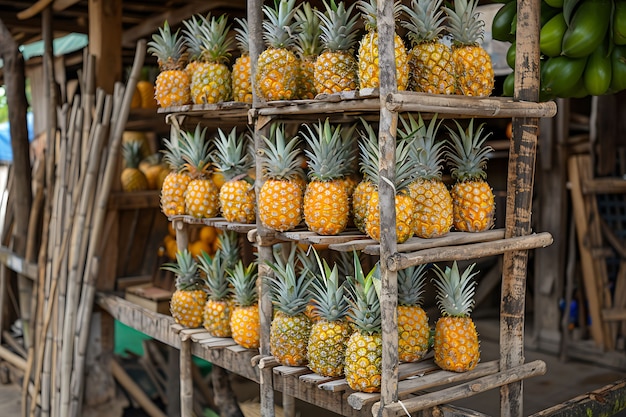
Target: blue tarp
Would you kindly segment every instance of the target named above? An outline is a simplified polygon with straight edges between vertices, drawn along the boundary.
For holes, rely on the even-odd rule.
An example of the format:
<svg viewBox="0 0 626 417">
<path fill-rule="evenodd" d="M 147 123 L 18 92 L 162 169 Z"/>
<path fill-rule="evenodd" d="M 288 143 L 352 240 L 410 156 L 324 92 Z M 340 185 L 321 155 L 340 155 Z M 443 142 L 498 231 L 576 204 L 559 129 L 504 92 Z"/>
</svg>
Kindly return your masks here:
<svg viewBox="0 0 626 417">
<path fill-rule="evenodd" d="M 5 162 L 12 162 L 12 151 L 11 142 L 10 127 L 9 122 L 0 123 L 0 161 Z M 32 141 L 34 136 L 33 115 L 30 111 L 27 115 L 28 141 Z"/>
</svg>

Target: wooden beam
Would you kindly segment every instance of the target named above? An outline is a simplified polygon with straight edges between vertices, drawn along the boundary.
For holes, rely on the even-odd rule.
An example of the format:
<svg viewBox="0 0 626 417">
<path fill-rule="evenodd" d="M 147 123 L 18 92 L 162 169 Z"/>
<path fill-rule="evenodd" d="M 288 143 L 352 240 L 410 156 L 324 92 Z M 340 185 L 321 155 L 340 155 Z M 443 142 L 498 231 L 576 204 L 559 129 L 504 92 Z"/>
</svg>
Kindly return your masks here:
<svg viewBox="0 0 626 417">
<path fill-rule="evenodd" d="M 52 4 L 53 0 L 39 0 L 31 6 L 23 11 L 18 13 L 17 16 L 20 20 L 25 20 L 35 16 L 40 13 L 51 4 Z"/>
<path fill-rule="evenodd" d="M 89 0 L 89 53 L 96 57 L 96 85 L 109 94 L 113 93 L 115 83 L 122 80 L 121 48 L 122 26 L 122 0 L 112 0 L 108 1 L 100 0 Z"/>
</svg>

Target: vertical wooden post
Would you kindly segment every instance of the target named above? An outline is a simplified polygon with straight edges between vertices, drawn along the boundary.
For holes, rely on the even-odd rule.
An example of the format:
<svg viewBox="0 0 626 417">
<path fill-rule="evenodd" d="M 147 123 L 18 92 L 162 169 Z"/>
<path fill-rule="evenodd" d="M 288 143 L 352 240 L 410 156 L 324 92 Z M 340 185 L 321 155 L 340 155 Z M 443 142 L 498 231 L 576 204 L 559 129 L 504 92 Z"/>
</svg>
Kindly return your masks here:
<svg viewBox="0 0 626 417">
<path fill-rule="evenodd" d="M 89 52 L 96 57 L 96 68 L 95 72 L 97 85 L 109 94 L 113 93 L 115 83 L 121 81 L 122 77 L 121 59 L 122 17 L 122 0 L 89 0 Z"/>
<path fill-rule="evenodd" d="M 180 417 L 193 416 L 193 383 L 191 367 L 192 365 L 191 344 L 192 342 L 189 335 L 181 333 L 180 366 Z"/>
<path fill-rule="evenodd" d="M 505 237 L 510 237 L 530 234 L 531 227 L 531 214 L 538 127 L 538 118 L 513 118 L 513 137 L 511 141 L 507 183 L 506 228 Z M 524 324 L 526 280 L 528 257 L 527 251 L 506 252 L 503 259 L 503 276 L 500 317 L 500 364 L 502 371 L 524 363 Z M 540 0 L 519 0 L 517 6 L 517 23 L 515 81 L 514 100 L 537 101 L 539 96 L 539 34 Z M 501 401 L 501 417 L 523 416 L 522 381 L 502 386 L 500 393 Z"/>
</svg>

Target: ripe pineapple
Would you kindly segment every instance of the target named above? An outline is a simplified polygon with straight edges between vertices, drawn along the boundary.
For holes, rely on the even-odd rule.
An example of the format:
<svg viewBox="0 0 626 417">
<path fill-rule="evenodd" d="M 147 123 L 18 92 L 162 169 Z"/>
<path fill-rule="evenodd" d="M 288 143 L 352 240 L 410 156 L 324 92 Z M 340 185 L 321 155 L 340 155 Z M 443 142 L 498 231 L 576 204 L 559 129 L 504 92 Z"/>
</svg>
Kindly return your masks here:
<svg viewBox="0 0 626 417">
<path fill-rule="evenodd" d="M 358 15 L 353 15 L 354 4 L 350 5 L 347 10 L 343 1 L 330 0 L 330 2 L 324 1 L 326 12 L 317 11 L 321 24 L 321 33 L 320 38 L 324 51 L 316 58 L 314 73 L 315 87 L 318 94 L 331 94 L 346 91 L 356 90 L 358 86 L 357 62 L 353 52 L 357 38 L 355 27 L 358 20 Z"/>
<path fill-rule="evenodd" d="M 337 264 L 331 269 L 325 259 L 320 259 L 318 254 L 314 251 L 320 273 L 312 283 L 313 313 L 317 319 L 312 326 L 308 344 L 308 354 L 309 362 L 308 367 L 314 372 L 326 377 L 339 377 L 343 375 L 346 346 L 352 332 L 350 325 L 346 319 L 349 309 L 349 305 L 344 293 L 344 284 L 340 282 Z"/>
<path fill-rule="evenodd" d="M 163 160 L 170 166 L 171 170 L 164 180 L 161 188 L 160 203 L 162 212 L 167 216 L 181 215 L 185 213 L 185 193 L 191 178 L 188 173 L 181 151 L 179 133 L 174 132 L 170 139 L 164 139 L 164 143 Z"/>
<path fill-rule="evenodd" d="M 250 349 L 255 349 L 259 347 L 260 343 L 260 320 L 258 304 L 258 296 L 256 288 L 257 270 L 257 266 L 255 262 L 250 263 L 246 268 L 240 259 L 232 270 L 227 270 L 229 283 L 233 286 L 234 306 L 231 316 L 230 324 L 233 340 L 242 347 Z"/>
<path fill-rule="evenodd" d="M 131 141 L 122 143 L 122 153 L 125 165 L 125 166 L 121 174 L 121 178 L 122 189 L 127 192 L 147 190 L 148 188 L 148 182 L 144 173 L 139 169 L 139 165 L 141 158 L 140 154 L 142 142 L 137 141 Z"/>
<path fill-rule="evenodd" d="M 281 122 L 271 125 L 269 138 L 263 137 L 265 144 L 261 161 L 265 181 L 260 191 L 258 199 L 258 209 L 260 220 L 265 227 L 279 231 L 287 231 L 299 225 L 302 219 L 303 189 L 300 183 L 304 175 L 301 165 L 302 159 L 299 147 L 299 137 L 295 136 L 287 140 L 285 136 L 285 127 Z"/>
<path fill-rule="evenodd" d="M 152 36 L 152 40 L 148 44 L 148 48 L 147 52 L 156 56 L 160 71 L 156 79 L 155 92 L 157 103 L 162 107 L 178 106 L 187 104 L 191 102 L 190 91 L 190 80 L 184 69 L 186 62 L 185 41 L 178 31 L 172 33 L 167 20 L 163 27 L 159 29 L 159 33 Z"/>
<path fill-rule="evenodd" d="M 421 360 L 428 351 L 429 347 L 430 328 L 428 316 L 421 306 L 422 302 L 426 276 L 426 265 L 419 265 L 398 271 L 397 275 L 398 285 L 398 308 L 397 306 L 399 360 L 405 362 L 415 362 Z"/>
<path fill-rule="evenodd" d="M 366 33 L 363 37 L 360 42 L 358 53 L 358 69 L 359 86 L 361 89 L 368 88 L 378 88 L 380 84 L 379 80 L 378 51 L 377 12 L 377 0 L 360 0 L 356 2 L 357 7 L 361 12 L 365 25 Z M 408 65 L 408 57 L 406 48 L 401 37 L 396 33 L 394 36 L 394 47 L 396 70 L 397 89 L 400 91 L 406 90 L 408 83 L 409 76 Z M 400 1 L 394 1 L 394 17 L 397 20 L 402 10 Z"/>
<path fill-rule="evenodd" d="M 490 56 L 480 45 L 483 38 L 485 24 L 476 11 L 478 0 L 454 0 L 454 10 L 447 7 L 442 7 L 448 15 L 449 31 L 453 39 L 452 56 L 455 68 L 456 88 L 456 94 L 461 94 L 469 96 L 490 96 L 494 87 L 494 73 Z"/>
<path fill-rule="evenodd" d="M 442 151 L 443 141 L 436 142 L 437 131 L 442 121 L 436 121 L 436 115 L 431 120 L 427 128 L 420 114 L 417 122 L 409 113 L 406 119 L 401 119 L 405 129 L 398 132 L 405 140 L 412 140 L 411 145 L 413 153 L 412 159 L 415 161 L 417 169 L 416 177 L 409 185 L 409 193 L 415 202 L 415 212 L 413 228 L 415 236 L 422 238 L 430 238 L 443 236 L 449 232 L 453 223 L 453 210 L 452 199 L 449 191 L 442 179 Z"/>
<path fill-rule="evenodd" d="M 480 360 L 479 341 L 475 325 L 470 315 L 474 302 L 475 283 L 472 279 L 478 272 L 471 273 L 475 265 L 471 265 L 461 273 L 455 260 L 451 268 L 447 266 L 443 272 L 436 264 L 435 269 L 437 279 L 433 281 L 437 289 L 437 299 L 442 315 L 436 323 L 434 345 L 435 363 L 444 370 L 459 372 L 464 372 L 474 369 Z"/>
<path fill-rule="evenodd" d="M 351 295 L 349 316 L 356 329 L 348 341 L 345 356 L 345 367 L 344 371 L 347 382 L 350 388 L 356 391 L 367 392 L 379 392 L 381 384 L 382 360 L 382 332 L 381 327 L 382 323 L 380 305 L 373 281 L 378 269 L 377 264 L 366 276 L 363 271 L 358 255 L 354 253 L 354 274 L 351 278 L 350 284 Z"/>
<path fill-rule="evenodd" d="M 378 151 L 374 151 L 378 146 L 378 137 L 370 125 L 363 121 L 365 132 L 360 133 L 361 139 L 358 144 L 360 156 L 359 165 L 363 176 L 362 180 L 358 183 L 352 194 L 352 205 L 353 221 L 355 225 L 362 233 L 366 233 L 367 206 L 372 195 L 376 190 L 376 184 L 378 184 L 379 171 L 378 168 Z"/>
<path fill-rule="evenodd" d="M 203 325 L 205 329 L 215 337 L 231 337 L 230 320 L 232 309 L 232 300 L 230 286 L 227 278 L 223 252 L 218 249 L 212 258 L 208 253 L 203 251 L 198 258 L 200 272 L 204 272 L 205 284 L 208 290 L 208 297 L 203 312 Z"/>
<path fill-rule="evenodd" d="M 211 177 L 210 142 L 205 141 L 206 130 L 197 125 L 193 132 L 187 131 L 181 131 L 181 150 L 182 156 L 185 161 L 186 168 L 191 178 L 187 187 L 185 194 L 185 210 L 187 214 L 197 218 L 207 218 L 216 217 L 219 212 L 219 207 L 218 190 Z"/>
<path fill-rule="evenodd" d="M 176 277 L 175 285 L 176 289 L 171 298 L 170 305 L 170 312 L 176 323 L 191 328 L 201 327 L 203 320 L 203 309 L 206 302 L 206 293 L 202 286 L 202 280 L 198 272 L 198 264 L 187 249 L 177 252 L 176 257 L 176 263 L 167 263 L 162 266 L 163 269 L 173 272 Z"/>
<path fill-rule="evenodd" d="M 208 23 L 205 17 L 201 15 L 195 15 L 182 22 L 185 28 L 182 33 L 185 39 L 187 47 L 187 56 L 188 60 L 185 69 L 190 81 L 190 89 L 191 87 L 192 77 L 198 66 L 202 55 L 203 43 L 200 29 L 202 25 Z"/>
<path fill-rule="evenodd" d="M 263 35 L 267 48 L 258 57 L 255 85 L 257 96 L 267 101 L 276 100 L 288 100 L 296 98 L 297 90 L 298 60 L 292 49 L 294 45 L 297 24 L 294 20 L 295 8 L 295 0 L 274 0 L 274 7 L 262 6 L 266 18 L 263 22 Z"/>
<path fill-rule="evenodd" d="M 407 36 L 413 46 L 409 51 L 409 81 L 408 90 L 438 94 L 454 94 L 455 86 L 454 69 L 451 48 L 442 42 L 441 34 L 444 29 L 441 6 L 443 0 L 411 0 L 411 7 L 402 6 L 410 21 L 403 21 L 402 25 L 408 30 Z"/>
<path fill-rule="evenodd" d="M 287 366 L 304 366 L 307 362 L 307 346 L 311 329 L 311 321 L 305 312 L 309 301 L 309 287 L 312 281 L 307 269 L 302 269 L 298 274 L 294 263 L 297 246 L 293 245 L 289 259 L 285 263 L 280 256 L 275 256 L 275 262 L 269 264 L 275 275 L 267 278 L 275 311 L 270 330 L 270 349 L 272 354 L 280 364 Z"/>
<path fill-rule="evenodd" d="M 466 131 L 455 119 L 458 132 L 447 126 L 452 144 L 446 155 L 449 162 L 452 166 L 451 175 L 456 181 L 451 191 L 453 202 L 453 217 L 454 226 L 458 231 L 478 232 L 490 229 L 494 225 L 495 201 L 492 189 L 486 181 L 486 174 L 485 169 L 487 162 L 487 154 L 494 150 L 489 146 L 485 146 L 485 142 L 490 134 L 483 135 L 484 124 L 481 124 L 475 132 L 473 127 L 474 119 L 471 119 Z"/>
<path fill-rule="evenodd" d="M 229 270 L 233 268 L 241 258 L 239 242 L 239 233 L 232 231 L 224 231 L 219 236 L 217 240 L 218 248 L 221 252 L 223 262 L 225 270 Z"/>
<path fill-rule="evenodd" d="M 318 122 L 314 131 L 309 125 L 305 125 L 306 130 L 303 136 L 310 149 L 304 150 L 308 160 L 310 180 L 306 187 L 303 206 L 305 222 L 310 230 L 322 235 L 335 235 L 343 231 L 348 223 L 350 206 L 348 191 L 342 178 L 346 177 L 346 169 L 351 165 L 350 154 L 350 148 L 343 143 L 341 132 L 341 125 L 337 125 L 333 128 L 327 118 L 325 122 Z"/>
<path fill-rule="evenodd" d="M 297 89 L 296 98 L 301 99 L 313 99 L 317 94 L 314 78 L 314 72 L 315 62 L 321 50 L 320 34 L 321 36 L 320 20 L 318 14 L 316 13 L 317 9 L 313 9 L 309 2 L 304 2 L 301 8 L 296 10 L 295 18 L 299 26 L 295 48 L 299 62 L 299 68 L 297 80 Z"/>
<path fill-rule="evenodd" d="M 227 136 L 222 129 L 218 128 L 218 135 L 215 142 L 216 148 L 214 155 L 214 162 L 217 169 L 224 177 L 224 182 L 219 191 L 219 201 L 222 214 L 228 222 L 253 223 L 256 218 L 256 206 L 254 186 L 254 181 L 249 177 L 248 172 L 252 167 L 254 162 L 249 151 L 250 146 L 248 134 L 238 134 L 235 127 Z"/>
<path fill-rule="evenodd" d="M 248 103 L 252 103 L 252 86 L 249 49 L 249 32 L 247 19 L 243 19 L 235 18 L 234 20 L 240 25 L 234 29 L 236 33 L 235 38 L 240 52 L 240 56 L 235 61 L 232 68 L 232 90 L 233 100 Z"/>
<path fill-rule="evenodd" d="M 206 23 L 200 25 L 199 30 L 201 42 L 201 54 L 191 80 L 191 93 L 192 101 L 196 104 L 217 103 L 231 100 L 232 94 L 232 84 L 230 67 L 228 67 L 233 41 L 228 35 L 230 27 L 227 23 L 227 16 L 223 15 L 217 18 L 209 14 L 206 18 Z"/>
</svg>

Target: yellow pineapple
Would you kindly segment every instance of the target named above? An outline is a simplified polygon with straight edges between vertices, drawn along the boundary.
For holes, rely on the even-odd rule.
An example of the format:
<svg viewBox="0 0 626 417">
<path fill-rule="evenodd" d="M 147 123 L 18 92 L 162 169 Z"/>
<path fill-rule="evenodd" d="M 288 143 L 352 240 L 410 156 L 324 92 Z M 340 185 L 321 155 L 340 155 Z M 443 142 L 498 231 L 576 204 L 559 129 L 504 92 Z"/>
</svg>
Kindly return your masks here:
<svg viewBox="0 0 626 417">
<path fill-rule="evenodd" d="M 309 2 L 303 2 L 301 8 L 296 10 L 295 18 L 299 26 L 295 48 L 299 62 L 299 68 L 297 82 L 297 89 L 296 98 L 301 99 L 313 99 L 317 94 L 314 77 L 315 62 L 321 50 L 321 45 L 320 38 L 321 32 L 319 15 L 316 13 L 318 9 L 313 9 Z"/>
<path fill-rule="evenodd" d="M 375 289 L 374 276 L 378 270 L 377 265 L 365 276 L 358 255 L 354 252 L 354 272 L 349 281 L 351 294 L 350 300 L 351 308 L 349 316 L 356 329 L 349 338 L 346 349 L 344 371 L 347 383 L 352 390 L 363 392 L 379 392 L 381 387 L 382 357 L 382 332 L 381 327 L 382 323 L 379 299 Z"/>
<path fill-rule="evenodd" d="M 263 37 L 267 47 L 259 56 L 257 63 L 255 86 L 256 92 L 258 97 L 267 101 L 295 99 L 297 94 L 297 80 L 299 64 L 295 53 L 291 50 L 294 46 L 297 29 L 297 24 L 294 19 L 295 9 L 295 0 L 274 0 L 274 8 L 267 5 L 262 7 L 266 18 L 263 22 Z"/>
<path fill-rule="evenodd" d="M 160 71 L 156 79 L 155 92 L 157 102 L 159 106 L 166 108 L 172 106 L 178 106 L 187 104 L 191 102 L 190 93 L 190 80 L 184 69 L 186 62 L 185 41 L 178 31 L 172 33 L 167 20 L 163 27 L 159 29 L 159 33 L 152 36 L 152 40 L 148 44 L 148 48 L 147 52 L 156 56 Z"/>
<path fill-rule="evenodd" d="M 171 170 L 164 179 L 161 187 L 160 202 L 162 212 L 167 216 L 181 215 L 185 213 L 185 193 L 188 185 L 191 179 L 187 171 L 180 147 L 180 132 L 174 130 L 170 139 L 164 139 L 164 144 L 163 159 L 169 166 Z"/>
<path fill-rule="evenodd" d="M 307 269 L 302 269 L 297 274 L 295 263 L 296 245 L 293 245 L 287 259 L 282 259 L 282 254 L 276 253 L 274 262 L 268 264 L 274 272 L 273 276 L 266 278 L 275 311 L 270 330 L 270 349 L 272 354 L 280 364 L 287 366 L 304 366 L 307 362 L 307 346 L 311 329 L 311 321 L 305 312 L 309 301 L 309 287 L 312 281 Z"/>
<path fill-rule="evenodd" d="M 413 46 L 409 51 L 409 83 L 408 90 L 438 94 L 455 94 L 455 76 L 451 48 L 441 40 L 441 34 L 444 29 L 441 6 L 443 0 L 411 0 L 411 7 L 402 6 L 409 19 L 401 23 L 409 31 L 407 36 Z"/>
<path fill-rule="evenodd" d="M 219 212 L 219 205 L 218 190 L 211 176 L 210 143 L 205 140 L 206 130 L 197 125 L 194 131 L 181 131 L 181 152 L 191 179 L 188 184 L 185 193 L 185 213 L 197 218 L 209 218 L 216 217 Z"/>
<path fill-rule="evenodd" d="M 363 176 L 361 180 L 356 186 L 352 194 L 352 207 L 353 221 L 355 225 L 362 233 L 366 233 L 367 207 L 372 194 L 376 191 L 376 185 L 378 182 L 378 161 L 377 157 L 378 153 L 373 151 L 378 145 L 378 138 L 376 134 L 370 126 L 364 122 L 365 128 L 365 134 L 361 132 L 361 139 L 358 144 L 360 154 L 359 163 L 361 172 Z"/>
<path fill-rule="evenodd" d="M 131 141 L 122 143 L 122 153 L 125 165 L 125 166 L 121 174 L 121 178 L 122 189 L 125 191 L 142 191 L 148 189 L 148 182 L 146 176 L 139 168 L 139 163 L 141 159 L 140 152 L 142 143 L 138 141 Z"/>
<path fill-rule="evenodd" d="M 224 176 L 224 182 L 220 188 L 219 193 L 220 210 L 225 219 L 230 222 L 247 223 L 254 223 L 256 219 L 256 207 L 254 182 L 248 174 L 254 163 L 250 150 L 249 136 L 244 133 L 238 134 L 234 127 L 228 135 L 218 128 L 218 134 L 215 141 L 216 149 L 214 156 L 214 162 L 218 172 Z"/>
<path fill-rule="evenodd" d="M 419 265 L 398 271 L 397 275 L 398 287 L 398 302 L 397 311 L 398 333 L 398 350 L 399 360 L 405 362 L 415 362 L 421 360 L 426 354 L 430 347 L 430 329 L 428 316 L 421 305 L 424 290 L 426 275 L 426 265 Z"/>
<path fill-rule="evenodd" d="M 248 103 L 252 103 L 252 92 L 251 65 L 249 50 L 249 32 L 247 19 L 234 18 L 234 20 L 240 25 L 234 29 L 236 33 L 235 38 L 240 52 L 240 56 L 236 58 L 231 71 L 232 81 L 232 90 L 233 100 Z"/>
<path fill-rule="evenodd" d="M 279 231 L 287 231 L 299 225 L 302 219 L 303 191 L 302 184 L 304 176 L 302 168 L 302 157 L 299 146 L 300 141 L 298 135 L 287 140 L 284 125 L 280 123 L 274 123 L 270 128 L 270 138 L 263 137 L 265 144 L 261 158 L 264 181 L 258 197 L 258 210 L 260 220 L 265 227 Z"/>
<path fill-rule="evenodd" d="M 205 17 L 199 14 L 190 17 L 189 19 L 182 21 L 184 28 L 182 33 L 185 39 L 187 50 L 187 62 L 185 69 L 190 81 L 190 89 L 193 75 L 200 62 L 202 51 L 203 43 L 200 29 L 202 25 L 208 23 Z"/>
<path fill-rule="evenodd" d="M 346 177 L 347 171 L 351 164 L 350 155 L 350 148 L 343 143 L 341 132 L 341 125 L 331 126 L 328 119 L 324 122 L 319 121 L 314 129 L 305 124 L 304 138 L 309 148 L 304 152 L 308 160 L 310 180 L 306 187 L 303 204 L 304 218 L 307 225 L 310 230 L 322 235 L 337 235 L 346 228 L 349 218 L 350 204 L 348 191 L 342 178 Z"/>
<path fill-rule="evenodd" d="M 260 345 L 260 321 L 257 289 L 256 291 L 257 266 L 255 262 L 250 263 L 246 268 L 240 259 L 232 269 L 227 270 L 229 277 L 229 281 L 232 286 L 234 299 L 234 306 L 231 316 L 230 324 L 233 340 L 242 347 L 250 349 L 257 349 Z"/>
<path fill-rule="evenodd" d="M 377 22 L 377 0 L 360 0 L 356 2 L 356 6 L 361 12 L 365 25 L 366 33 L 363 37 L 360 42 L 358 53 L 358 70 L 359 86 L 361 89 L 368 88 L 378 88 L 380 84 L 379 77 L 379 60 Z M 396 33 L 394 33 L 394 51 L 395 57 L 397 89 L 400 91 L 406 90 L 409 78 L 408 63 L 408 55 L 402 38 Z M 394 17 L 397 20 L 402 10 L 400 1 L 394 1 Z"/>
<path fill-rule="evenodd" d="M 453 223 L 455 228 L 460 231 L 473 232 L 481 232 L 489 229 L 494 225 L 495 205 L 495 198 L 491 187 L 486 181 L 487 175 L 485 171 L 488 155 L 493 149 L 484 143 L 490 134 L 483 135 L 484 123 L 474 132 L 474 119 L 471 119 L 466 130 L 455 120 L 457 131 L 447 126 L 449 132 L 451 144 L 446 155 L 451 168 L 451 175 L 456 181 L 451 190 L 451 194 L 453 202 Z"/>
<path fill-rule="evenodd" d="M 170 312 L 176 323 L 180 324 L 186 327 L 192 328 L 201 327 L 203 320 L 203 311 L 206 300 L 206 293 L 202 285 L 202 280 L 198 272 L 198 264 L 187 249 L 177 252 L 176 257 L 176 263 L 168 263 L 163 265 L 162 269 L 170 271 L 174 273 L 176 277 L 175 285 L 176 289 L 172 295 L 170 303 Z"/>
<path fill-rule="evenodd" d="M 444 370 L 459 372 L 464 372 L 474 369 L 480 360 L 479 341 L 475 325 L 470 316 L 474 303 L 475 282 L 473 278 L 478 272 L 471 273 L 476 264 L 470 265 L 461 273 L 455 260 L 452 267 L 446 267 L 444 272 L 435 264 L 436 279 L 434 283 L 437 290 L 437 299 L 442 315 L 436 322 L 434 344 L 435 363 Z"/>
<path fill-rule="evenodd" d="M 494 87 L 494 73 L 490 55 L 480 45 L 483 39 L 485 23 L 476 11 L 478 0 L 454 0 L 454 9 L 443 7 L 448 16 L 449 32 L 453 38 L 452 53 L 452 58 L 454 62 L 456 83 L 456 94 L 471 96 L 490 96 Z"/>
<path fill-rule="evenodd" d="M 312 326 L 308 343 L 308 356 L 309 362 L 308 367 L 314 372 L 326 377 L 339 377 L 343 375 L 346 346 L 352 332 L 350 325 L 346 319 L 350 307 L 344 293 L 344 284 L 340 282 L 337 264 L 331 269 L 325 259 L 320 259 L 318 253 L 314 252 L 318 264 L 317 268 L 318 272 L 311 289 L 313 301 L 313 315 L 317 318 Z"/>
<path fill-rule="evenodd" d="M 222 252 L 219 248 L 212 257 L 208 253 L 203 251 L 198 258 L 199 267 L 200 271 L 204 274 L 205 284 L 208 293 L 208 297 L 203 310 L 203 326 L 209 333 L 216 337 L 231 337 L 230 318 L 232 311 L 232 300 L 230 286 L 226 274 L 226 265 L 224 261 Z"/>
<path fill-rule="evenodd" d="M 409 114 L 402 120 L 404 130 L 399 130 L 399 134 L 406 140 L 410 140 L 413 153 L 412 158 L 417 167 L 415 177 L 408 186 L 410 196 L 415 201 L 414 234 L 421 238 L 430 238 L 443 236 L 449 232 L 453 223 L 453 208 L 451 195 L 446 185 L 442 180 L 442 151 L 443 141 L 436 141 L 437 132 L 441 123 L 434 115 L 427 128 L 420 114 L 417 121 Z"/>
<path fill-rule="evenodd" d="M 317 11 L 321 24 L 321 32 L 320 39 L 322 43 L 323 50 L 316 59 L 314 73 L 315 87 L 318 94 L 331 94 L 346 91 L 356 90 L 358 86 L 357 62 L 353 50 L 355 46 L 357 33 L 355 29 L 358 19 L 358 15 L 353 15 L 354 4 L 346 8 L 343 1 L 330 0 L 330 2 L 324 1 L 326 12 Z"/>
</svg>

